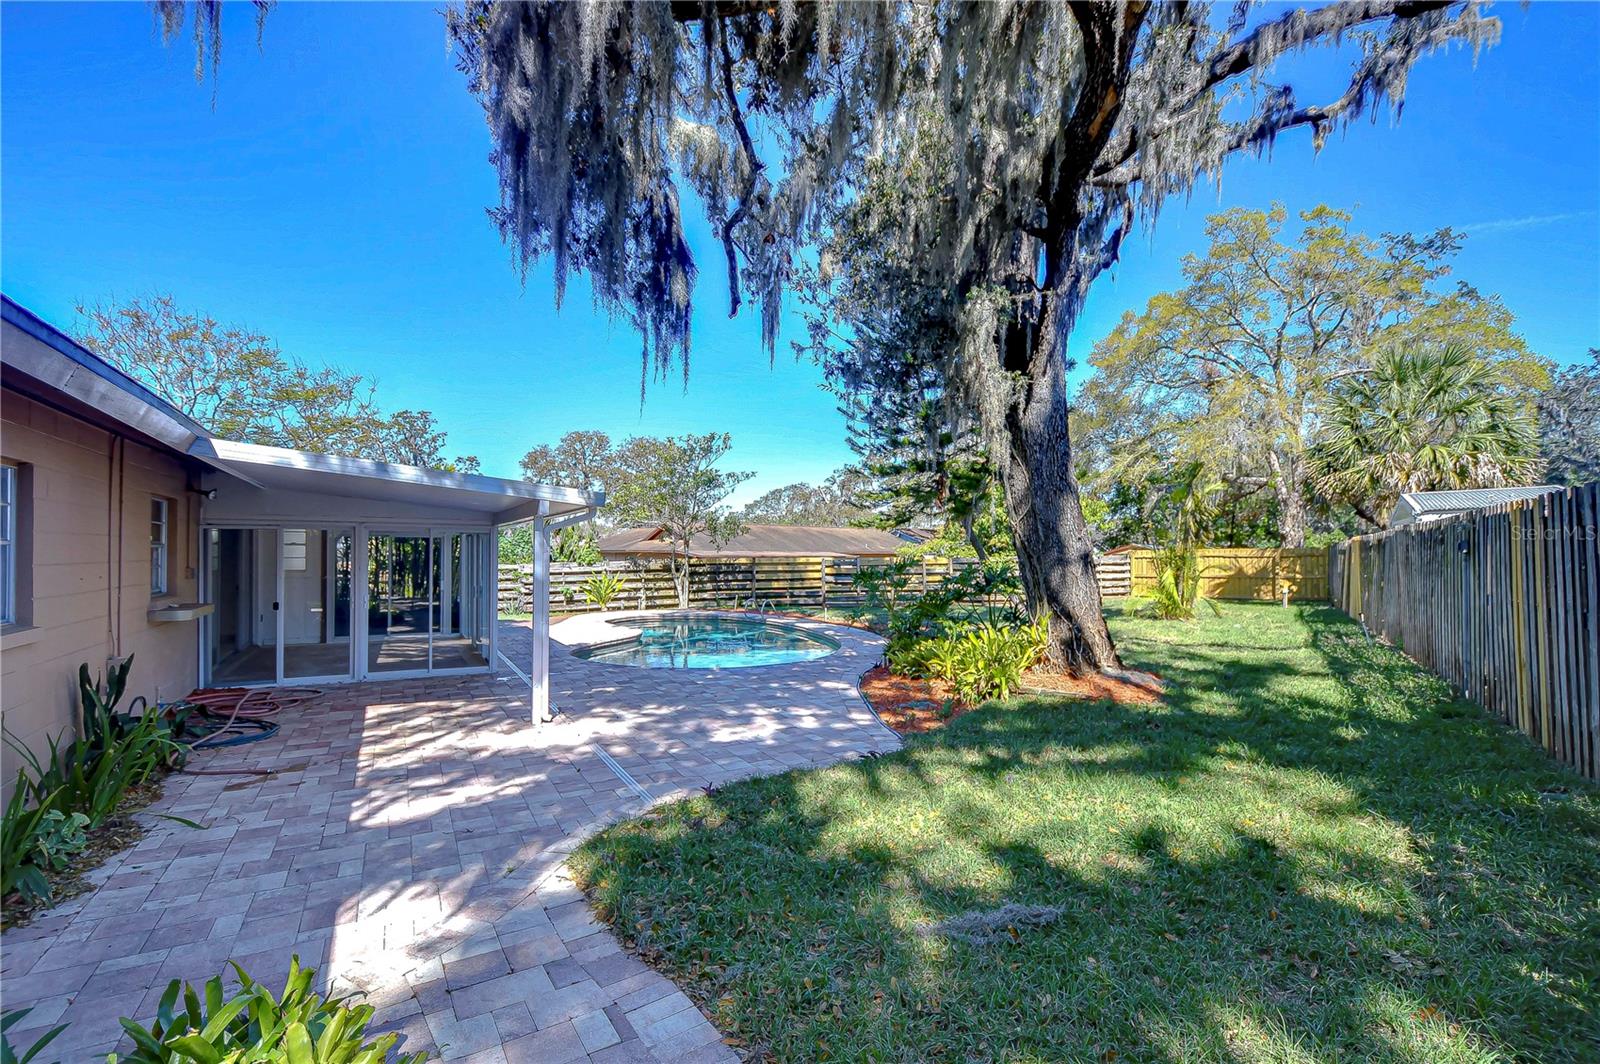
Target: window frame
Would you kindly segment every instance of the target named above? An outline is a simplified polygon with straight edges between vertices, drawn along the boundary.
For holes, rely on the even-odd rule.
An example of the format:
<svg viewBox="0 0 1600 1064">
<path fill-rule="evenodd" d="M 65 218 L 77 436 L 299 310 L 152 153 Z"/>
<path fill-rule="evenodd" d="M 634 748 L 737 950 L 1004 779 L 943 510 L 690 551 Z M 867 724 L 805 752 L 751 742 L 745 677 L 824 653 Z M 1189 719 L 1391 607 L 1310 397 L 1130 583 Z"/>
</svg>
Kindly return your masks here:
<svg viewBox="0 0 1600 1064">
<path fill-rule="evenodd" d="M 167 595 L 170 587 L 169 572 L 171 513 L 171 501 L 163 497 L 151 496 L 150 528 L 151 574 L 150 586 L 152 598 Z M 156 539 L 155 530 L 159 526 L 161 536 Z"/>
<path fill-rule="evenodd" d="M 17 624 L 17 536 L 19 495 L 21 476 L 18 466 L 9 462 L 0 463 L 0 625 Z"/>
</svg>

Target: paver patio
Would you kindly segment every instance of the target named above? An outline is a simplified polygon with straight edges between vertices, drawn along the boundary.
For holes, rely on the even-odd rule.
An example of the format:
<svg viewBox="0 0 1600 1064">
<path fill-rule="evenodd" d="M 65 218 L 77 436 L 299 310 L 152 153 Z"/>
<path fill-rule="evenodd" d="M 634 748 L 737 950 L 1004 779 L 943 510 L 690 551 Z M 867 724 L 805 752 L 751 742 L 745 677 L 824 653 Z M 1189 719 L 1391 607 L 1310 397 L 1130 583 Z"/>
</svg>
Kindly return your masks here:
<svg viewBox="0 0 1600 1064">
<path fill-rule="evenodd" d="M 6 1009 L 34 1006 L 12 1041 L 25 1046 L 48 1024 L 71 1023 L 49 1051 L 64 1061 L 105 1054 L 116 1045 L 119 1015 L 149 1019 L 169 979 L 204 980 L 233 960 L 268 985 L 280 982 L 292 953 L 340 990 L 362 989 L 378 1010 L 375 1027 L 402 1032 L 402 1048 L 486 1063 L 736 1060 L 699 1009 L 673 983 L 633 958 L 596 920 L 563 869 L 566 856 L 588 833 L 670 795 L 739 778 L 895 749 L 899 740 L 863 704 L 853 682 L 879 655 L 882 644 L 865 633 L 832 628 L 841 650 L 817 661 L 716 673 L 641 669 L 579 661 L 552 640 L 552 694 L 564 716 L 553 724 L 530 728 L 526 687 L 515 677 L 436 678 L 328 688 L 323 697 L 281 718 L 282 731 L 270 741 L 195 755 L 190 769 L 270 770 L 270 774 L 174 774 L 155 810 L 197 820 L 204 831 L 158 821 L 148 837 L 95 872 L 97 888 L 0 937 L 0 989 Z M 526 661 L 531 643 L 526 625 L 501 624 L 501 649 L 515 662 Z M 590 621 L 579 617 L 555 627 L 555 639 L 582 637 Z"/>
</svg>

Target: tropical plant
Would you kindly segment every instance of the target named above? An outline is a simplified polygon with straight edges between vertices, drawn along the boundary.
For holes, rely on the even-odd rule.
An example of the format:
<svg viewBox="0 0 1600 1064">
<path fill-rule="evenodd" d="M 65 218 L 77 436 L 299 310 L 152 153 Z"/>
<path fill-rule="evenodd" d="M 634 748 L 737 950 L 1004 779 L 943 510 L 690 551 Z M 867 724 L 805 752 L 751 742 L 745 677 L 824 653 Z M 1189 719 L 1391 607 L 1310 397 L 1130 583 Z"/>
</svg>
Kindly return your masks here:
<svg viewBox="0 0 1600 1064">
<path fill-rule="evenodd" d="M 181 759 L 185 748 L 173 739 L 163 713 L 152 707 L 136 717 L 119 715 L 103 725 L 100 744 L 76 738 L 61 745 L 60 738 L 47 739 L 49 754 L 43 762 L 30 750 L 7 737 L 7 741 L 32 771 L 33 779 L 27 784 L 31 799 L 39 803 L 50 797 L 64 813 L 79 812 L 88 816 L 91 827 L 97 827 L 113 812 L 129 789 L 144 782 L 164 766 Z"/>
<path fill-rule="evenodd" d="M 128 1052 L 108 1057 L 108 1064 L 256 1064 L 384 1064 L 399 1037 L 392 1032 L 369 1042 L 365 1031 L 375 1012 L 370 1004 L 352 1004 L 351 996 L 323 998 L 311 991 L 316 970 L 302 967 L 294 956 L 282 993 L 275 995 L 234 963 L 241 987 L 233 997 L 225 998 L 221 977 L 211 977 L 198 992 L 193 985 L 172 980 L 157 1005 L 155 1021 L 145 1026 L 125 1018 L 120 1023 L 134 1045 Z M 397 1057 L 394 1064 L 420 1064 L 428 1055 L 422 1052 Z"/>
<path fill-rule="evenodd" d="M 1170 620 L 1193 620 L 1196 615 L 1196 604 L 1203 602 L 1220 615 L 1220 611 L 1216 604 L 1200 595 L 1201 568 L 1197 551 L 1192 544 L 1176 543 L 1158 551 L 1155 559 L 1156 575 L 1153 585 L 1144 593 L 1150 600 L 1146 612 L 1157 619 Z"/>
<path fill-rule="evenodd" d="M 623 594 L 625 587 L 623 579 L 615 573 L 604 572 L 592 575 L 580 586 L 586 601 L 603 610 L 609 609 L 612 602 Z"/>
<path fill-rule="evenodd" d="M 889 664 L 894 670 L 913 677 L 944 680 L 950 683 L 963 701 L 974 704 L 992 697 L 1007 698 L 1020 683 L 1026 670 L 1042 660 L 1048 647 L 1048 631 L 1044 623 L 1038 621 L 1019 627 L 1002 627 L 985 622 L 954 630 L 946 634 L 917 640 L 890 651 Z"/>
<path fill-rule="evenodd" d="M 32 801 L 30 788 L 25 772 L 19 771 L 15 786 L 5 807 L 0 830 L 0 897 L 8 897 L 16 891 L 25 902 L 49 899 L 51 892 L 44 868 L 39 861 L 38 844 L 47 816 L 55 810 L 55 796 L 51 795 L 36 804 Z"/>
<path fill-rule="evenodd" d="M 1395 347 L 1378 354 L 1370 372 L 1350 378 L 1330 402 L 1323 439 L 1311 451 L 1311 468 L 1318 489 L 1348 502 L 1370 522 L 1383 528 L 1400 494 L 1413 491 L 1487 487 L 1529 482 L 1541 469 L 1536 422 L 1526 404 L 1517 397 L 1501 370 L 1456 343 L 1441 347 Z"/>
<path fill-rule="evenodd" d="M 68 1028 L 67 1023 L 55 1026 L 35 1040 L 26 1051 L 19 1056 L 9 1040 L 9 1030 L 33 1010 L 29 1007 L 5 1012 L 0 1018 L 0 1064 L 29 1064 L 51 1041 Z"/>
</svg>

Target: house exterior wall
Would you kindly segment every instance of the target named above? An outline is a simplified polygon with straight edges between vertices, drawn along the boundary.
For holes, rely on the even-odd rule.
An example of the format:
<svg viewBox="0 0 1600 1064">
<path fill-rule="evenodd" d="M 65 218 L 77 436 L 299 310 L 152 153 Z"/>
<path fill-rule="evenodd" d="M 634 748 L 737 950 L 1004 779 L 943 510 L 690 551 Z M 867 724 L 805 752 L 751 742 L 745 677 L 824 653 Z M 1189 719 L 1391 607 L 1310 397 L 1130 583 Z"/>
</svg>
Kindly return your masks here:
<svg viewBox="0 0 1600 1064">
<path fill-rule="evenodd" d="M 87 662 L 93 675 L 105 671 L 108 659 L 135 654 L 126 698 L 169 699 L 186 695 L 197 681 L 198 650 L 195 622 L 151 623 L 145 614 L 154 605 L 197 600 L 199 496 L 187 490 L 188 473 L 183 460 L 47 406 L 7 388 L 0 406 L 0 455 L 19 468 L 17 622 L 0 631 L 0 713 L 7 736 L 43 755 L 47 738 L 75 728 L 78 717 L 76 678 L 79 664 Z M 162 597 L 151 596 L 150 504 L 153 497 L 168 499 L 168 592 Z M 21 759 L 8 747 L 0 750 L 0 780 L 13 780 Z"/>
</svg>

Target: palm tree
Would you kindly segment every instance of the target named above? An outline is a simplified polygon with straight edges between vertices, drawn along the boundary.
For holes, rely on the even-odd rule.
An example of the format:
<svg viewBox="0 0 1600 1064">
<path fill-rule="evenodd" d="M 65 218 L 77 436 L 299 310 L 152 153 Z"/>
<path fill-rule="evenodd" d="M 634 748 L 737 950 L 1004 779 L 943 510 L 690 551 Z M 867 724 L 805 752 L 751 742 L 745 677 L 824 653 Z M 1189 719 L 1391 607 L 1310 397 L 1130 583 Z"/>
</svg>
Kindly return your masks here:
<svg viewBox="0 0 1600 1064">
<path fill-rule="evenodd" d="M 1327 496 L 1349 502 L 1363 518 L 1382 528 L 1400 493 L 1416 491 L 1486 487 L 1530 482 L 1540 471 L 1536 425 L 1531 413 L 1509 392 L 1499 370 L 1458 344 L 1439 348 L 1393 348 L 1378 355 L 1370 372 L 1347 381 L 1332 397 L 1320 441 L 1310 451 L 1313 484 Z"/>
</svg>

